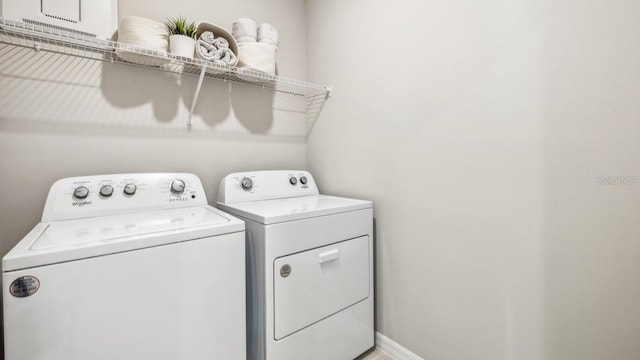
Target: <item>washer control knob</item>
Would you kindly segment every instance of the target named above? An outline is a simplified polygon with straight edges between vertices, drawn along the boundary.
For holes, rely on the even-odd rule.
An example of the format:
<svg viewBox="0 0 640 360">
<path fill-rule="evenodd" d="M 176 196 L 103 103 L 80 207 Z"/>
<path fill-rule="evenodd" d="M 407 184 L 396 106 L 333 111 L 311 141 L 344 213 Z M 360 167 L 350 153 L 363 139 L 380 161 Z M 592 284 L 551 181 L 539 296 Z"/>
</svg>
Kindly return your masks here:
<svg viewBox="0 0 640 360">
<path fill-rule="evenodd" d="M 303 185 L 306 185 L 308 181 L 306 177 L 305 176 L 301 176 L 299 180 L 301 181 L 299 182 Z"/>
<path fill-rule="evenodd" d="M 113 193 L 114 190 L 112 186 L 110 185 L 103 185 L 100 189 L 99 194 L 104 197 L 110 197 Z"/>
<path fill-rule="evenodd" d="M 137 189 L 136 185 L 132 183 L 129 183 L 125 185 L 123 192 L 127 195 L 133 195 L 135 194 Z"/>
<path fill-rule="evenodd" d="M 85 199 L 89 194 L 89 190 L 87 187 L 83 186 L 78 186 L 80 187 L 75 188 L 73 194 L 74 197 L 78 199 Z"/>
<path fill-rule="evenodd" d="M 296 185 L 297 183 L 297 178 L 295 177 L 290 177 L 289 181 L 291 185 Z"/>
<path fill-rule="evenodd" d="M 177 180 L 172 181 L 170 187 L 171 192 L 175 194 L 181 194 L 184 192 L 185 188 L 185 182 L 182 180 L 177 179 Z"/>
<path fill-rule="evenodd" d="M 252 189 L 253 185 L 253 181 L 249 178 L 246 177 L 241 180 L 241 186 L 243 190 L 248 191 Z"/>
</svg>

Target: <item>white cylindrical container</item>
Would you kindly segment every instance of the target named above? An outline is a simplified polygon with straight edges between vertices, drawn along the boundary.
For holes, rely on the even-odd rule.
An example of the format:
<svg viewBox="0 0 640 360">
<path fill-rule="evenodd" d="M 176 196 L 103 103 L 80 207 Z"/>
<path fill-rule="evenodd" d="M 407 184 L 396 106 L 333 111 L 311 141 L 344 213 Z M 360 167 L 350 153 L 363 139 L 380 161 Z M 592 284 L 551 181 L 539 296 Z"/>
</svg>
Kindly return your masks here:
<svg viewBox="0 0 640 360">
<path fill-rule="evenodd" d="M 171 35 L 169 38 L 170 53 L 180 56 L 189 58 L 193 58 L 194 54 L 195 46 L 195 41 L 194 39 L 184 35 Z"/>
</svg>

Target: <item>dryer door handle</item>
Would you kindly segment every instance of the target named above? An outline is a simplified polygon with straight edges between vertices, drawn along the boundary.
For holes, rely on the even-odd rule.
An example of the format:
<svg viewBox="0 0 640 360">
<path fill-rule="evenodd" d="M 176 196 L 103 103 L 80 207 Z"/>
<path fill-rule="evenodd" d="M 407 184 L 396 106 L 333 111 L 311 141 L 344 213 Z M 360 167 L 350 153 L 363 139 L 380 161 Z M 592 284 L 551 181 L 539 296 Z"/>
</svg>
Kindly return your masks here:
<svg viewBox="0 0 640 360">
<path fill-rule="evenodd" d="M 338 259 L 340 257 L 340 253 L 339 249 L 332 249 L 334 250 L 327 251 L 319 254 L 318 257 L 318 261 L 321 265 L 322 264 Z"/>
</svg>

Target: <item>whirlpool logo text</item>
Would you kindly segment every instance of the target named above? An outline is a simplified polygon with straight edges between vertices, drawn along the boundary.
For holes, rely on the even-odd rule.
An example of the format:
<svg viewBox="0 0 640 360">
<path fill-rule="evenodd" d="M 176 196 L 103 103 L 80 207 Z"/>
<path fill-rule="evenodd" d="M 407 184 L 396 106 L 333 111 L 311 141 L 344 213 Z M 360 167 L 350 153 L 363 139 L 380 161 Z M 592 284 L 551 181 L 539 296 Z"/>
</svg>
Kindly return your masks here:
<svg viewBox="0 0 640 360">
<path fill-rule="evenodd" d="M 86 200 L 82 201 L 76 201 L 72 202 L 73 207 L 74 206 L 81 207 L 87 205 L 91 205 L 92 201 L 89 201 Z"/>
</svg>

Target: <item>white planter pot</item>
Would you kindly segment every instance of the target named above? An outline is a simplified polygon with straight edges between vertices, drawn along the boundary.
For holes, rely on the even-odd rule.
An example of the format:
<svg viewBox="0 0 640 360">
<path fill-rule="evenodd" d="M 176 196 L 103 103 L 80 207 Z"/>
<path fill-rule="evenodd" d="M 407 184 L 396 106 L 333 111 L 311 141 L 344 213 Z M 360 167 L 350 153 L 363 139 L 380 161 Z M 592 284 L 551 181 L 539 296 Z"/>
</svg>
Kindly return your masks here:
<svg viewBox="0 0 640 360">
<path fill-rule="evenodd" d="M 195 39 L 191 38 L 184 35 L 171 35 L 169 38 L 170 53 L 180 56 L 184 57 L 193 58 L 194 54 L 195 46 Z"/>
</svg>

